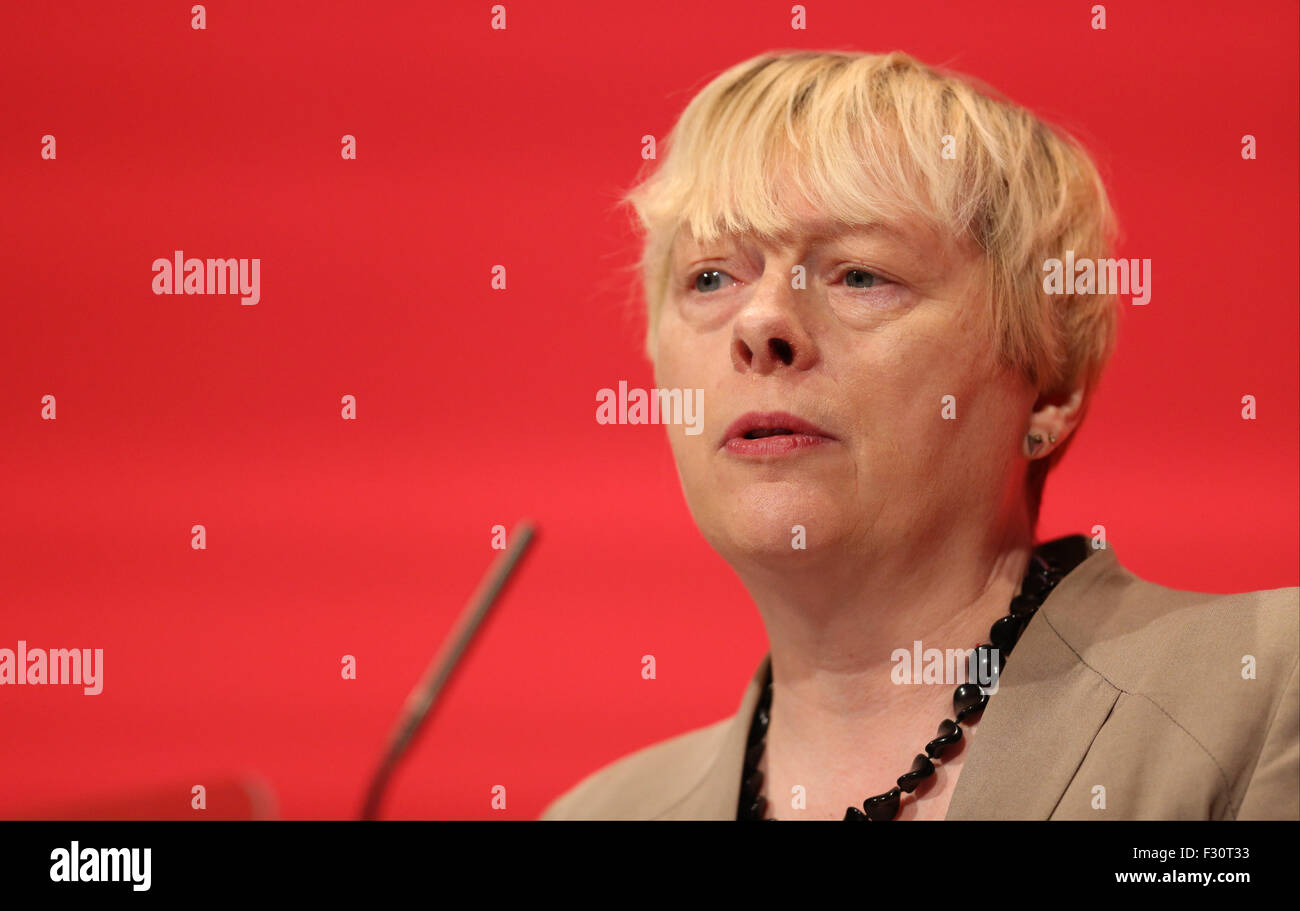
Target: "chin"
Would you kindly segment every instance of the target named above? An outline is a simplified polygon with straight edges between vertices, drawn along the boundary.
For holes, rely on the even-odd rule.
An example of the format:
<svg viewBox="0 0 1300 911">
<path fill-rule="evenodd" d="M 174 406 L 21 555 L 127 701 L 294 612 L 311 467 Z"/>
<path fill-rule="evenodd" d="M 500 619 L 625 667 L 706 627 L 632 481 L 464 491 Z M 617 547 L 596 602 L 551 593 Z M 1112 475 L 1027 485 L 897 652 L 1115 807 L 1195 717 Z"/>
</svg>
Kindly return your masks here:
<svg viewBox="0 0 1300 911">
<path fill-rule="evenodd" d="M 742 562 L 761 563 L 765 565 L 798 567 L 833 549 L 851 530 L 852 524 L 842 501 L 831 496 L 829 491 L 808 485 L 784 482 L 750 483 L 739 489 L 717 488 L 710 496 L 710 516 L 697 516 L 702 533 L 718 553 L 730 563 Z M 795 526 L 802 526 L 802 533 L 796 534 Z"/>
</svg>

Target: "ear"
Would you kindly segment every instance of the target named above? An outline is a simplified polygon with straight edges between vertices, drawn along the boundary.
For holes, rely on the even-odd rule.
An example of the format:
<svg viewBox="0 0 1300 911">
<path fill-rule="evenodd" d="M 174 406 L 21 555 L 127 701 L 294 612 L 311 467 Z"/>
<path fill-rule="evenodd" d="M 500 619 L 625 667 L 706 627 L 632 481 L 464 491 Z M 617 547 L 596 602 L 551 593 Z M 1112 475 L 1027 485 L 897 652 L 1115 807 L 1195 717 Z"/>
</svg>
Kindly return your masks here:
<svg viewBox="0 0 1300 911">
<path fill-rule="evenodd" d="M 1034 405 L 1026 435 L 1024 450 L 1030 459 L 1041 458 L 1062 447 L 1068 437 L 1082 420 L 1087 390 L 1082 382 L 1071 385 L 1057 395 L 1041 395 Z"/>
</svg>

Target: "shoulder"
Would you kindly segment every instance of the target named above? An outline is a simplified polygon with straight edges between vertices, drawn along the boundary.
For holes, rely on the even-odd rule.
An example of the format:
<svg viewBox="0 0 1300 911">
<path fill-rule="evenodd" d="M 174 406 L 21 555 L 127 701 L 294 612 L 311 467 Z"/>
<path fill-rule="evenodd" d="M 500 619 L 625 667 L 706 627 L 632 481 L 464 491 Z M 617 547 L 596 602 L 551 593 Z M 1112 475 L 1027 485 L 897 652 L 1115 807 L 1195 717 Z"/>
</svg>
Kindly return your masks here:
<svg viewBox="0 0 1300 911">
<path fill-rule="evenodd" d="M 1241 817 L 1282 813 L 1290 819 L 1300 813 L 1300 789 L 1296 783 L 1300 746 L 1297 724 L 1300 708 L 1300 587 L 1232 593 L 1208 593 L 1175 589 L 1142 579 L 1120 565 L 1114 555 L 1097 555 L 1084 562 L 1100 559 L 1061 599 L 1048 598 L 1041 611 L 1045 625 L 1097 676 L 1120 692 L 1110 723 L 1129 732 L 1126 750 L 1177 752 L 1178 763 L 1198 756 L 1225 794 L 1224 813 Z M 1171 757 L 1161 763 L 1168 770 Z"/>
<path fill-rule="evenodd" d="M 1300 658 L 1300 588 L 1295 587 L 1232 593 L 1208 593 L 1171 588 L 1140 578 L 1120 564 L 1113 552 L 1104 551 L 1084 563 L 1089 570 L 1069 589 L 1064 581 L 1058 597 L 1049 598 L 1041 609 L 1046 623 L 1090 667 L 1124 692 L 1183 685 L 1189 694 L 1218 691 L 1228 684 L 1247 679 L 1262 683 L 1264 689 L 1281 690 Z"/>
<path fill-rule="evenodd" d="M 646 820 L 660 815 L 701 780 L 722 748 L 731 719 L 727 718 L 656 743 L 629 754 L 591 773 L 550 803 L 538 819 L 544 820 Z"/>
</svg>

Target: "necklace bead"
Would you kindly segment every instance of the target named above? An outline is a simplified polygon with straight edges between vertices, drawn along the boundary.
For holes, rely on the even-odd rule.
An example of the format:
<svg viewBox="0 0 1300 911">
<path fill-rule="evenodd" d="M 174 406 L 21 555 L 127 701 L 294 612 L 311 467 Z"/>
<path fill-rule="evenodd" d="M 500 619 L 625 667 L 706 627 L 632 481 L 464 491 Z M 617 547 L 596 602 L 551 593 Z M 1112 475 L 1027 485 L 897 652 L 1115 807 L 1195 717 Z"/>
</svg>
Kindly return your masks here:
<svg viewBox="0 0 1300 911">
<path fill-rule="evenodd" d="M 913 761 L 911 768 L 897 779 L 896 786 L 882 794 L 866 798 L 861 809 L 847 807 L 843 821 L 887 821 L 897 818 L 903 793 L 912 793 L 922 780 L 936 773 L 933 761 L 963 738 L 960 722 L 983 711 L 992 695 L 984 689 L 991 689 L 999 677 L 1009 655 L 1038 608 L 1059 582 L 1087 556 L 1087 537 L 1073 535 L 1043 544 L 1033 552 L 1019 593 L 1011 601 L 1008 614 L 992 624 L 989 635 L 990 644 L 981 644 L 975 649 L 974 664 L 977 677 L 958 686 L 953 695 L 955 720 L 945 720 L 938 725 L 937 735 Z M 765 820 L 768 801 L 761 793 L 764 775 L 757 767 L 763 755 L 773 692 L 770 664 L 767 677 L 755 708 L 749 731 L 737 816 L 737 820 Z"/>
</svg>

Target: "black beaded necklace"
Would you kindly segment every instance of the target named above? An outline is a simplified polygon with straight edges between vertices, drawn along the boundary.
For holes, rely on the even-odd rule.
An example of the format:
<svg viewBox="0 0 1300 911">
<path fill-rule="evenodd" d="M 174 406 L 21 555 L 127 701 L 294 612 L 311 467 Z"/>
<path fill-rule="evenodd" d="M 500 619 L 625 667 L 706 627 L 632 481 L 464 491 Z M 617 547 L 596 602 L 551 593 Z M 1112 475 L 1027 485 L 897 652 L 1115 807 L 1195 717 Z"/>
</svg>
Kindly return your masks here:
<svg viewBox="0 0 1300 911">
<path fill-rule="evenodd" d="M 1035 549 L 1018 595 L 1011 600 L 1008 615 L 996 621 L 988 632 L 991 644 L 981 644 L 975 651 L 977 680 L 995 682 L 1009 655 L 1029 621 L 1060 580 L 1087 557 L 1091 550 L 1088 538 L 1082 535 L 1071 535 L 1044 543 Z M 925 752 L 917 755 L 910 769 L 898 778 L 894 788 L 864 801 L 862 810 L 848 807 L 843 821 L 887 821 L 895 819 L 900 808 L 902 792 L 912 793 L 921 781 L 936 772 L 933 761 L 962 739 L 961 721 L 984 710 L 989 698 L 979 684 L 968 680 L 956 688 L 953 697 L 955 720 L 945 720 L 939 725 L 936 738 L 925 745 Z M 767 801 L 760 793 L 764 777 L 757 767 L 764 751 L 772 698 L 772 675 L 769 663 L 762 693 L 755 708 L 749 731 L 737 817 L 741 821 L 765 820 Z"/>
</svg>

